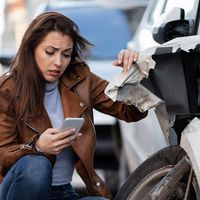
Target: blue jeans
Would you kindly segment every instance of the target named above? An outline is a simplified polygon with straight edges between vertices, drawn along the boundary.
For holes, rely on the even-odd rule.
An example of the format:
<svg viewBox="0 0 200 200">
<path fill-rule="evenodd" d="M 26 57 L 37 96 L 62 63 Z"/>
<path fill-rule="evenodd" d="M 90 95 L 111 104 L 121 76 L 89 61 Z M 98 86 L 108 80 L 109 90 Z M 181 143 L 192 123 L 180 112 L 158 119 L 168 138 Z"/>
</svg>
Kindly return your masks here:
<svg viewBox="0 0 200 200">
<path fill-rule="evenodd" d="M 26 155 L 17 161 L 8 172 L 5 177 L 3 181 L 0 185 L 0 200 L 75 200 L 79 199 L 79 196 L 69 184 L 62 186 L 51 186 L 52 180 L 52 166 L 49 160 L 45 156 L 39 155 Z M 86 197 L 80 199 L 84 200 L 107 200 L 102 197 Z"/>
<path fill-rule="evenodd" d="M 52 200 L 107 200 L 106 198 L 94 196 L 93 197 L 91 196 L 86 197 L 82 198 L 79 197 L 79 196 L 72 187 L 71 184 L 65 184 L 67 185 L 56 186 L 52 186 L 52 193 L 51 191 L 52 196 Z"/>
</svg>

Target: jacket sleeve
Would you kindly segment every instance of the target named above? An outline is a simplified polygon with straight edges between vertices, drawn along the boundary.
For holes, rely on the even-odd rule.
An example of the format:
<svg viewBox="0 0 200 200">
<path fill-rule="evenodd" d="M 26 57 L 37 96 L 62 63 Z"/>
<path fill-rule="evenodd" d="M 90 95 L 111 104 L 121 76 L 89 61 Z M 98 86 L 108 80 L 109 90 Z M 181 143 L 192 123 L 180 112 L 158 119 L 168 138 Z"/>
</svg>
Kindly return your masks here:
<svg viewBox="0 0 200 200">
<path fill-rule="evenodd" d="M 137 121 L 146 117 L 148 112 L 141 113 L 135 106 L 131 105 L 126 105 L 125 103 L 121 102 L 113 102 L 104 92 L 105 89 L 108 83 L 106 80 L 104 80 L 96 75 L 91 73 L 91 83 L 92 81 L 91 88 L 92 93 L 91 94 L 93 102 L 93 107 L 99 111 L 110 115 L 127 122 L 132 122 Z"/>
<path fill-rule="evenodd" d="M 12 117 L 7 114 L 8 104 L 8 99 L 1 90 L 0 92 L 0 105 L 1 103 L 0 110 L 0 174 L 0 178 L 5 175 L 12 165 L 21 157 L 27 154 L 33 153 L 37 153 L 36 152 L 32 146 L 33 143 L 37 136 L 33 136 L 35 137 L 29 139 L 29 141 L 23 143 L 19 142 L 19 138 L 18 131 L 14 130 L 13 130 L 12 126 L 14 118 Z"/>
</svg>

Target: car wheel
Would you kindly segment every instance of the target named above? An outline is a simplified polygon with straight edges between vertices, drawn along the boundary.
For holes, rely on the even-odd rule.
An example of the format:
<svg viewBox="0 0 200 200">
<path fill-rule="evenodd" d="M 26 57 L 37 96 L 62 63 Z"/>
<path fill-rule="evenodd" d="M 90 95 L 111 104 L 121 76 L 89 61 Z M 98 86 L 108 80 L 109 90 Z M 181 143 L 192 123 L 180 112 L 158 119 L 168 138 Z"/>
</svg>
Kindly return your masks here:
<svg viewBox="0 0 200 200">
<path fill-rule="evenodd" d="M 163 149 L 159 151 L 153 155 L 145 161 L 133 172 L 122 186 L 119 191 L 115 197 L 115 200 L 149 200 L 148 194 L 159 181 L 173 168 L 173 166 L 177 164 L 185 154 L 184 150 L 179 146 L 171 146 Z M 187 182 L 185 176 L 181 181 L 175 192 L 166 200 L 183 199 L 184 197 Z M 189 200 L 199 199 L 199 188 L 194 177 L 192 181 L 192 186 L 190 190 Z"/>
</svg>

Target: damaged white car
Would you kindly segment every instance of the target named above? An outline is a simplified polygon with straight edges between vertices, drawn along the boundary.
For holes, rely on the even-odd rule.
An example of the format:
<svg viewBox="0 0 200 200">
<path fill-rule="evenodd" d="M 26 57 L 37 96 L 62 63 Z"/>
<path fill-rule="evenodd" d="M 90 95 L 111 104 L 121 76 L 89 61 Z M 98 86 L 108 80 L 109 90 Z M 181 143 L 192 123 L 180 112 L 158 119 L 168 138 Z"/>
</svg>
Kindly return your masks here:
<svg viewBox="0 0 200 200">
<path fill-rule="evenodd" d="M 159 0 L 154 6 L 163 4 L 163 12 L 168 5 L 173 5 L 172 9 L 167 9 L 154 25 L 152 31 L 155 42 L 153 46 L 141 51 L 138 61 L 128 73 L 119 74 L 108 86 L 105 92 L 114 100 L 121 100 L 128 104 L 132 104 L 142 111 L 148 110 L 154 107 L 157 118 L 163 134 L 166 145 L 158 151 L 148 157 L 146 157 L 132 173 L 122 186 L 115 198 L 115 200 L 125 199 L 130 200 L 168 200 L 179 199 L 200 200 L 200 161 L 199 157 L 200 149 L 199 145 L 200 137 L 200 103 L 199 99 L 200 83 L 200 48 L 199 50 L 200 40 L 199 16 L 200 10 L 200 1 L 196 0 L 190 1 L 189 6 L 187 1 L 172 1 L 168 0 L 163 1 Z M 148 129 L 143 133 L 137 132 L 138 135 L 142 133 L 147 145 L 151 145 L 152 138 L 148 138 Z M 182 7 L 183 2 L 188 5 L 186 8 Z M 147 149 L 149 146 L 141 146 L 140 148 Z M 129 154 L 129 159 L 131 159 L 131 154 Z"/>
</svg>

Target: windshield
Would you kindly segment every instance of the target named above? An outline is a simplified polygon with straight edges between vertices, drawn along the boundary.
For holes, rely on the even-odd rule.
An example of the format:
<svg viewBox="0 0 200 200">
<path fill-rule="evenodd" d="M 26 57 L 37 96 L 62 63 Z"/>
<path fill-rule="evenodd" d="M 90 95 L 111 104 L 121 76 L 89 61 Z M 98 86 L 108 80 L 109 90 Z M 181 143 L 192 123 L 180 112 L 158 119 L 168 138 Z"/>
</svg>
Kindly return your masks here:
<svg viewBox="0 0 200 200">
<path fill-rule="evenodd" d="M 127 42 L 131 39 L 132 35 L 131 29 L 130 29 L 127 17 L 124 11 L 118 9 L 100 8 L 90 7 L 88 8 L 64 8 L 54 9 L 54 11 L 58 11 L 72 19 L 75 23 L 79 26 L 81 35 L 83 36 L 95 45 L 92 50 L 93 59 L 111 59 L 116 58 L 117 53 L 123 48 L 126 48 Z"/>
</svg>

